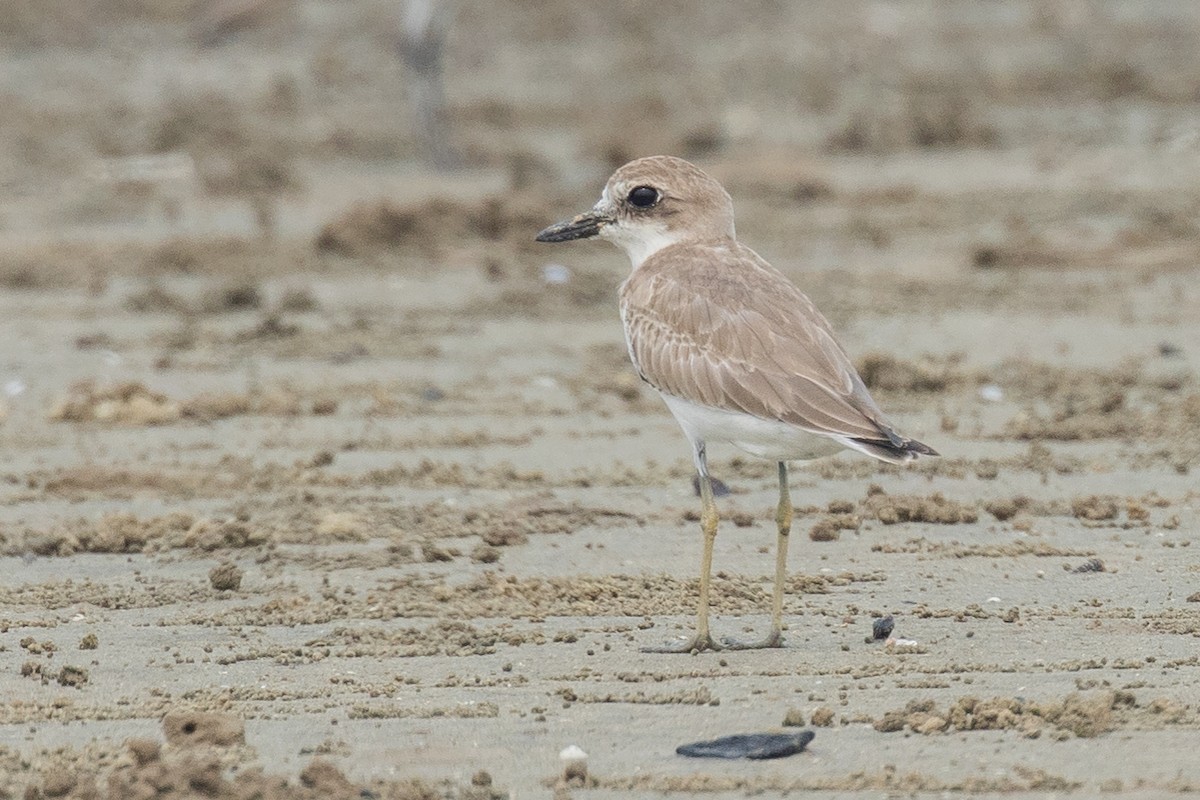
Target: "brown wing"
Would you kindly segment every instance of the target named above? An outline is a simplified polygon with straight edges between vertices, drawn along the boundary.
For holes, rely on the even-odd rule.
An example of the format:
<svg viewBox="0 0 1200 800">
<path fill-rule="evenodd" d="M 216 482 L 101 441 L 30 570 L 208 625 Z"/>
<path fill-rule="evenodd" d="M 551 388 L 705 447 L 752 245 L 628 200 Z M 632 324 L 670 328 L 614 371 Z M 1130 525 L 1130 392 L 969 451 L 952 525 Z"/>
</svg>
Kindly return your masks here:
<svg viewBox="0 0 1200 800">
<path fill-rule="evenodd" d="M 823 316 L 800 290 L 752 251 L 734 243 L 673 245 L 648 259 L 621 287 L 621 303 L 631 357 L 644 379 L 662 392 L 704 405 L 789 423 L 811 432 L 844 437 L 901 454 L 932 450 L 899 436 L 878 409 Z"/>
</svg>

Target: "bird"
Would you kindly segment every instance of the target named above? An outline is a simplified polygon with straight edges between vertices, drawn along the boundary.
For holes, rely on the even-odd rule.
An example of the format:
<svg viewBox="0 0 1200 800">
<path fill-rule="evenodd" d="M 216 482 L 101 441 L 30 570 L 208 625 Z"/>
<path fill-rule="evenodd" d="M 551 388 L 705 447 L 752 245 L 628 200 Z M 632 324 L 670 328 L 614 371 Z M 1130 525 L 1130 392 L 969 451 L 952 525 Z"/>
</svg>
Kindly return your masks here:
<svg viewBox="0 0 1200 800">
<path fill-rule="evenodd" d="M 702 552 L 695 634 L 681 642 L 644 649 L 649 652 L 696 652 L 783 647 L 782 610 L 787 571 L 787 547 L 793 519 L 788 462 L 809 460 L 849 449 L 892 464 L 938 454 L 930 446 L 900 434 L 877 405 L 825 317 L 794 283 L 736 238 L 733 199 L 720 183 L 690 162 L 670 155 L 636 159 L 615 170 L 592 209 L 546 228 L 535 236 L 538 242 L 557 243 L 596 237 L 614 243 L 628 255 L 633 269 L 619 289 L 619 306 L 629 357 L 640 378 L 658 391 L 690 442 L 700 487 Z M 709 622 L 711 570 L 719 519 L 707 462 L 707 447 L 712 443 L 730 445 L 755 457 L 777 461 L 779 493 L 776 511 L 777 542 L 770 631 L 764 639 L 748 642 L 713 638 Z"/>
</svg>

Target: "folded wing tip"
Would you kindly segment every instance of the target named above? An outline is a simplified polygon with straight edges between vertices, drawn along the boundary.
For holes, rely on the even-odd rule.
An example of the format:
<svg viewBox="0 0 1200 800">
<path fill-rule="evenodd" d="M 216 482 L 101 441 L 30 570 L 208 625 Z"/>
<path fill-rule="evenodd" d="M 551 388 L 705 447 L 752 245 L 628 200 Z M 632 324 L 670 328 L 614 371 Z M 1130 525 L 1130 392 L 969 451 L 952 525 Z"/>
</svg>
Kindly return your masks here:
<svg viewBox="0 0 1200 800">
<path fill-rule="evenodd" d="M 874 457 L 887 462 L 897 464 L 908 462 L 920 456 L 940 456 L 937 451 L 921 442 L 907 438 L 897 437 L 899 441 L 857 438 L 850 440 L 862 451 Z"/>
</svg>

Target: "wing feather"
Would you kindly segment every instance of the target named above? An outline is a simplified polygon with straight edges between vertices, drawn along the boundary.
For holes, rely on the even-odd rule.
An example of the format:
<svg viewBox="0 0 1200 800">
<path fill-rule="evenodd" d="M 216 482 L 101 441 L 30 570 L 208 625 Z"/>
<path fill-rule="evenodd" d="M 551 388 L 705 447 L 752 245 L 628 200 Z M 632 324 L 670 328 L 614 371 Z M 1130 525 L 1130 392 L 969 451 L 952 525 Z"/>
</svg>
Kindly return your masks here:
<svg viewBox="0 0 1200 800">
<path fill-rule="evenodd" d="M 731 241 L 704 244 L 692 243 L 667 247 L 643 263 L 621 287 L 621 300 L 631 356 L 643 377 L 658 390 L 707 406 L 746 413 L 761 418 L 787 422 L 808 431 L 898 447 L 909 441 L 898 436 L 875 404 L 824 317 L 801 291 L 752 251 Z"/>
</svg>

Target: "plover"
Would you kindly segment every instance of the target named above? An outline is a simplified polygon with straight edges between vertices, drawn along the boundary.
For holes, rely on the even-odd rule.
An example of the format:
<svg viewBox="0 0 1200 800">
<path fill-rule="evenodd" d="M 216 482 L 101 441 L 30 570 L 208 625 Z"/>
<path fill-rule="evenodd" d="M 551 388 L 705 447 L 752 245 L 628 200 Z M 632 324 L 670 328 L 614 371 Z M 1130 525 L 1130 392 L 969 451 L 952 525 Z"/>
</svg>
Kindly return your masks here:
<svg viewBox="0 0 1200 800">
<path fill-rule="evenodd" d="M 937 455 L 929 446 L 900 435 L 882 414 L 827 322 L 807 296 L 754 251 L 736 241 L 732 198 L 718 182 L 687 161 L 665 155 L 634 160 L 615 171 L 592 210 L 542 230 L 536 237 L 540 242 L 561 242 L 598 236 L 620 246 L 632 260 L 632 272 L 619 289 L 620 310 L 630 358 L 640 377 L 658 391 L 691 443 L 700 485 L 703 544 L 696 634 L 679 645 L 649 649 L 653 652 L 685 652 L 782 646 L 782 599 L 787 570 L 787 547 L 793 514 L 788 482 L 788 462 L 815 458 L 849 448 L 887 462 L 902 463 L 921 455 Z M 709 599 L 713 546 L 719 522 L 705 455 L 710 443 L 728 443 L 754 456 L 778 462 L 777 548 L 770 633 L 761 641 L 749 643 L 713 639 L 709 625 Z"/>
</svg>

